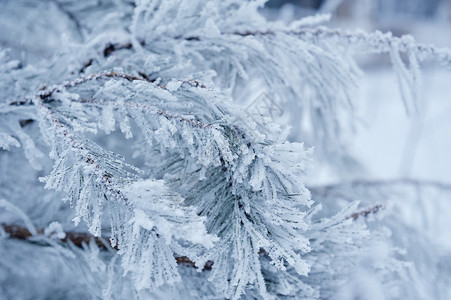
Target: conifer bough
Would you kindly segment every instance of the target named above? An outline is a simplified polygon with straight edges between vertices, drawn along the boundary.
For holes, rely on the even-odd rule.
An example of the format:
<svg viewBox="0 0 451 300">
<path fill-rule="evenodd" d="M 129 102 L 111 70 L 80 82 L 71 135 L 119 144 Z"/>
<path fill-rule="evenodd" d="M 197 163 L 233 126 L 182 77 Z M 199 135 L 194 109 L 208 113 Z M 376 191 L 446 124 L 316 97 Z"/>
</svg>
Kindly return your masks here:
<svg viewBox="0 0 451 300">
<path fill-rule="evenodd" d="M 336 297 L 358 272 L 368 273 L 387 297 L 416 296 L 433 289 L 418 276 L 425 264 L 400 248 L 412 247 L 426 252 L 427 239 L 400 245 L 397 236 L 409 231 L 396 209 L 407 203 L 412 191 L 448 194 L 447 184 L 405 180 L 386 182 L 345 182 L 330 186 L 305 186 L 313 156 L 336 174 L 355 171 L 358 163 L 345 146 L 344 137 L 354 121 L 351 92 L 361 73 L 351 55 L 358 53 L 389 53 L 408 114 L 422 112 L 417 93 L 421 62 L 428 57 L 449 65 L 450 51 L 416 43 L 411 37 L 394 37 L 388 34 L 330 29 L 321 25 L 329 18 L 323 15 L 305 18 L 287 25 L 265 20 L 258 11 L 265 1 L 159 1 L 151 0 L 83 1 L 61 0 L 32 2 L 25 0 L 2 2 L 5 28 L 0 49 L 0 298 L 35 299 L 55 298 L 154 299 L 326 299 Z M 357 298 L 368 295 L 349 284 L 347 290 Z M 443 269 L 430 267 L 429 272 L 440 279 Z M 372 249 L 384 247 L 384 255 L 372 255 Z M 14 13 L 22 12 L 25 17 L 16 22 Z M 258 94 L 264 95 L 262 103 L 253 101 Z M 445 283 L 434 292 L 445 294 Z M 274 111 L 283 113 L 283 120 L 275 118 Z M 419 283 L 421 291 L 411 287 L 412 282 Z M 36 278 L 37 267 L 44 273 Z M 42 23 L 33 22 L 38 14 Z M 270 110 L 261 112 L 261 104 Z"/>
</svg>

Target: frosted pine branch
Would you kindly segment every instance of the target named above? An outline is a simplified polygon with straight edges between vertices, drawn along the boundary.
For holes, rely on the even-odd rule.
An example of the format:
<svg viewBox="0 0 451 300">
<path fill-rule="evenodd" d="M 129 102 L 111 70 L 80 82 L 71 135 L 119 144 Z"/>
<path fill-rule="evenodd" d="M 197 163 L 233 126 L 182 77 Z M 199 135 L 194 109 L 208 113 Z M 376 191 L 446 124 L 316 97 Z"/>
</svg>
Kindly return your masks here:
<svg viewBox="0 0 451 300">
<path fill-rule="evenodd" d="M 374 31 L 369 33 L 362 30 L 352 30 L 334 29 L 326 27 L 318 27 L 316 28 L 304 28 L 296 30 L 286 30 L 280 29 L 261 31 L 238 31 L 230 33 L 225 32 L 224 35 L 233 35 L 245 37 L 251 36 L 255 37 L 282 34 L 293 35 L 297 36 L 303 40 L 315 43 L 323 43 L 329 41 L 333 41 L 339 43 L 346 43 L 350 49 L 356 53 L 362 52 L 377 53 L 389 53 L 395 46 L 397 51 L 407 53 L 412 51 L 422 59 L 431 58 L 436 60 L 446 65 L 451 65 L 451 51 L 447 48 L 439 48 L 432 45 L 428 45 L 416 42 L 412 36 L 408 35 L 399 37 L 393 36 L 391 32 Z M 203 39 L 198 36 L 192 36 L 183 38 L 188 41 L 200 41 Z"/>
<path fill-rule="evenodd" d="M 438 208 L 447 210 L 448 184 L 427 184 L 411 180 L 346 182 L 328 186 L 305 187 L 306 172 L 318 163 L 338 178 L 360 178 L 360 164 L 347 147 L 356 119 L 353 100 L 361 73 L 352 55 L 360 53 L 389 53 L 407 112 L 422 112 L 418 89 L 421 79 L 420 63 L 430 57 L 449 65 L 450 51 L 416 43 L 411 37 L 396 37 L 379 32 L 367 33 L 318 27 L 331 16 L 313 16 L 288 24 L 267 21 L 259 12 L 265 1 L 205 0 L 36 1 L 1 1 L 4 12 L 0 40 L 12 50 L 0 50 L 0 198 L 10 200 L 15 209 L 1 209 L 0 246 L 0 298 L 140 298 L 249 299 L 325 299 L 342 297 L 341 290 L 364 287 L 357 279 L 367 278 L 391 298 L 439 295 L 448 284 L 442 255 L 430 247 L 438 240 L 427 229 Z M 415 216 L 424 226 L 416 229 L 406 216 Z M 36 278 L 35 271 L 44 265 L 50 268 Z M 46 229 L 33 231 L 34 225 L 50 224 Z M 348 298 L 358 298 L 367 294 L 357 291 Z M 12 226 L 22 220 L 29 227 Z M 74 228 L 82 221 L 88 229 Z M 199 273 L 193 267 L 209 269 Z M 23 291 L 40 295 L 24 295 Z"/>
<path fill-rule="evenodd" d="M 63 243 L 70 242 L 76 246 L 81 247 L 85 244 L 89 244 L 93 240 L 97 246 L 103 250 L 113 249 L 117 250 L 117 245 L 112 244 L 106 239 L 100 238 L 84 232 L 68 232 L 64 232 L 65 237 L 59 240 Z M 0 224 L 3 230 L 8 234 L 8 238 L 22 240 L 27 240 L 36 235 L 43 235 L 45 230 L 37 227 L 35 235 L 31 233 L 28 228 L 22 226 L 16 225 Z M 359 211 L 358 210 L 342 220 L 353 219 L 355 220 L 360 217 L 365 217 L 371 214 L 377 213 L 381 209 L 383 209 L 383 205 L 376 205 L 374 207 Z M 190 261 L 188 257 L 175 257 L 177 263 L 187 265 L 192 267 L 196 267 L 194 262 Z M 206 270 L 211 270 L 212 266 L 215 263 L 211 261 L 207 261 L 203 269 Z M 264 248 L 259 250 L 259 255 L 265 254 Z"/>
<path fill-rule="evenodd" d="M 347 43 L 349 48 L 358 53 L 363 50 L 372 53 L 389 53 L 394 46 L 401 52 L 413 52 L 421 58 L 432 58 L 446 65 L 451 64 L 451 51 L 447 48 L 439 48 L 432 45 L 428 45 L 416 42 L 412 36 L 408 35 L 399 37 L 393 36 L 391 32 L 374 31 L 369 33 L 362 30 L 352 30 L 334 29 L 326 27 L 319 27 L 315 28 L 304 28 L 297 30 L 285 30 L 281 29 L 277 30 L 233 32 L 234 33 L 223 33 L 225 34 L 243 36 L 259 36 L 283 34 L 295 35 L 304 40 L 315 43 L 323 43 L 331 40 L 338 43 L 342 42 Z M 191 37 L 187 40 L 200 40 L 200 37 Z"/>
<path fill-rule="evenodd" d="M 348 46 L 356 52 L 360 50 L 367 51 L 371 53 L 389 53 L 394 46 L 397 51 L 408 53 L 413 51 L 420 59 L 431 58 L 449 66 L 451 62 L 451 51 L 447 48 L 438 48 L 432 45 L 427 45 L 416 42 L 412 36 L 408 35 L 397 37 L 393 36 L 391 32 L 385 33 L 378 31 L 368 33 L 361 30 L 347 30 L 333 29 L 325 27 L 318 27 L 320 28 L 303 29 L 292 33 L 313 42 L 321 42 L 329 39 L 334 40 L 341 41 L 348 44 Z"/>
<path fill-rule="evenodd" d="M 218 266 L 213 268 L 212 277 L 225 286 L 225 293 L 235 298 L 240 296 L 249 282 L 258 282 L 260 293 L 265 294 L 264 282 L 258 262 L 262 247 L 281 270 L 286 268 L 279 260 L 283 259 L 295 267 L 298 273 L 305 275 L 309 267 L 295 250 L 309 251 L 308 242 L 300 233 L 308 226 L 303 220 L 304 213 L 294 214 L 297 205 L 311 206 L 308 193 L 295 175 L 304 169 L 303 159 L 309 154 L 300 144 L 276 144 L 257 132 L 252 132 L 242 124 L 230 122 L 241 113 L 220 100 L 211 100 L 222 96 L 197 80 L 173 80 L 164 85 L 158 85 L 143 78 L 114 72 L 102 72 L 78 78 L 40 91 L 31 102 L 37 104 L 41 131 L 52 148 L 52 156 L 56 161 L 53 172 L 44 179 L 48 188 L 65 191 L 71 203 L 76 205 L 76 223 L 83 219 L 88 223 L 91 233 L 97 236 L 101 233 L 101 216 L 105 205 L 121 211 L 118 217 L 113 214 L 111 242 L 119 247 L 124 271 L 131 271 L 137 289 L 154 288 L 166 282 L 173 283 L 180 279 L 168 253 L 186 251 L 203 266 L 207 260 L 218 259 Z M 134 168 L 83 137 L 84 132 L 96 132 L 98 127 L 108 134 L 114 131 L 117 115 L 126 116 L 121 121 L 121 129 L 127 138 L 133 137 L 127 119 L 131 116 L 141 130 L 150 150 L 177 156 L 182 156 L 189 167 L 201 168 L 201 172 L 186 170 L 188 177 L 187 186 L 173 183 L 174 178 L 168 177 L 169 187 L 188 198 L 187 204 L 198 206 L 200 217 L 186 207 L 184 220 L 207 220 L 208 231 L 226 240 L 244 238 L 247 243 L 227 245 L 223 243 L 213 248 L 214 238 L 206 233 L 199 222 L 189 225 L 184 235 L 181 227 L 174 231 L 172 217 L 166 216 L 158 222 L 148 218 L 156 208 L 145 205 L 141 197 L 155 197 L 149 191 L 153 181 L 142 181 L 136 176 L 123 170 Z M 231 228 L 216 228 L 214 224 L 219 216 L 213 210 L 210 193 L 196 197 L 203 202 L 194 203 L 191 191 L 202 187 L 206 172 L 221 182 L 218 192 L 230 194 L 231 200 L 221 199 L 226 207 L 232 205 L 229 218 L 238 220 Z M 219 259 L 224 251 L 247 251 L 248 246 L 252 248 L 251 259 L 242 265 L 253 274 L 250 278 L 236 273 L 240 265 L 238 257 L 226 264 L 235 265 L 229 272 L 235 272 L 235 280 L 227 284 L 228 273 L 219 275 L 224 261 Z M 171 238 L 188 240 L 211 249 L 202 256 L 179 244 Z M 150 161 L 148 165 L 155 164 L 150 171 L 159 179 L 161 170 L 166 170 L 166 175 L 178 176 L 171 169 L 159 164 L 163 161 Z M 118 103 L 108 100 L 128 91 L 132 92 L 134 97 Z M 173 205 L 160 198 L 161 211 L 154 211 L 157 216 Z M 166 278 L 151 278 L 159 273 L 157 263 L 170 275 Z M 255 204 L 262 196 L 268 204 L 268 208 L 259 208 Z M 283 232 L 275 226 L 282 226 L 284 217 L 292 221 Z M 133 226 L 123 228 L 121 219 L 129 219 Z M 151 259 L 151 264 L 142 265 L 140 259 Z M 287 170 L 283 160 L 294 161 Z M 198 118 L 186 117 L 189 108 L 189 115 L 198 112 Z M 166 100 L 181 96 L 180 103 Z M 187 96 L 192 102 L 186 106 L 182 105 Z M 256 134 L 258 139 L 254 141 L 247 140 Z M 261 175 L 268 171 L 269 181 Z M 84 98 L 76 93 L 79 88 Z M 268 231 L 278 232 L 273 237 Z M 182 111 L 178 115 L 170 111 Z M 92 96 L 85 97 L 89 90 Z M 90 110 L 81 110 L 87 105 Z M 290 236 L 291 242 L 284 242 Z M 272 217 L 270 211 L 277 212 Z M 149 94 L 154 96 L 148 101 Z M 278 153 L 285 153 L 279 158 Z"/>
</svg>

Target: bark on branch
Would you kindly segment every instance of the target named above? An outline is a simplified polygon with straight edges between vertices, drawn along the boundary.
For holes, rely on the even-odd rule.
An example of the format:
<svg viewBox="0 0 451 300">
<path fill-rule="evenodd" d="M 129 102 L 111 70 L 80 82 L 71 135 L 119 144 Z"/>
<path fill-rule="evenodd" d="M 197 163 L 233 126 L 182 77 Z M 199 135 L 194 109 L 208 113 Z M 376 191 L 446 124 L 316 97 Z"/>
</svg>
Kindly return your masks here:
<svg viewBox="0 0 451 300">
<path fill-rule="evenodd" d="M 355 220 L 359 218 L 360 217 L 367 217 L 368 215 L 377 213 L 380 210 L 384 208 L 384 207 L 381 203 L 370 208 L 357 212 L 354 213 L 347 217 L 345 218 L 347 219 L 351 219 Z"/>
<path fill-rule="evenodd" d="M 110 243 L 109 239 L 103 239 L 84 232 L 69 232 L 65 232 L 65 237 L 57 240 L 64 244 L 69 242 L 78 247 L 82 248 L 84 244 L 88 244 L 92 241 L 102 250 L 114 249 L 117 250 L 117 246 L 113 247 Z M 17 225 L 4 224 L 0 224 L 0 226 L 9 238 L 26 241 L 32 241 L 33 234 L 25 227 Z M 381 205 L 375 205 L 377 206 L 354 213 L 346 218 L 355 220 L 361 217 L 366 217 L 371 214 L 376 213 L 385 206 Z M 175 259 L 178 264 L 184 265 L 196 268 L 195 263 L 185 256 L 176 256 Z M 206 270 L 211 270 L 214 263 L 213 261 L 207 261 L 203 269 Z M 37 229 L 36 231 L 39 237 L 45 234 L 43 229 Z M 261 255 L 265 254 L 265 250 L 260 248 L 259 254 Z"/>
<path fill-rule="evenodd" d="M 117 247 L 112 247 L 108 240 L 99 238 L 92 235 L 88 233 L 78 232 L 65 232 L 65 238 L 61 239 L 57 239 L 62 243 L 66 243 L 70 242 L 76 246 L 81 248 L 83 244 L 87 244 L 93 241 L 100 249 L 104 250 L 108 250 L 109 247 L 117 250 Z M 17 225 L 0 224 L 0 227 L 8 234 L 9 238 L 14 239 L 26 241 L 31 241 L 30 238 L 34 235 L 25 227 Z M 178 264 L 186 265 L 191 267 L 195 267 L 195 264 L 188 257 L 184 256 L 174 257 Z M 213 263 L 212 261 L 208 261 L 204 266 L 204 270 L 211 270 Z M 44 235 L 44 229 L 37 229 L 38 235 Z"/>
</svg>

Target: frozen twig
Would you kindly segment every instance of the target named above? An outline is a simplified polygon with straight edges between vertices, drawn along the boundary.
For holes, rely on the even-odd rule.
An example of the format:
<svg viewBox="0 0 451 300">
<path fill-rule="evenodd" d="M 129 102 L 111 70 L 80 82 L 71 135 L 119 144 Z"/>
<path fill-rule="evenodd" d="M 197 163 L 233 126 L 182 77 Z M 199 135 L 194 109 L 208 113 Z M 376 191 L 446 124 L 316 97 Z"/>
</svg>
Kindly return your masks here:
<svg viewBox="0 0 451 300">
<path fill-rule="evenodd" d="M 350 30 L 334 29 L 322 27 L 311 29 L 308 28 L 293 32 L 292 33 L 310 41 L 321 39 L 338 39 L 342 41 L 347 41 L 355 47 L 361 47 L 372 52 L 379 53 L 391 51 L 392 46 L 396 45 L 399 52 L 408 52 L 413 51 L 421 58 L 429 57 L 448 65 L 451 63 L 451 50 L 444 48 L 440 48 L 430 45 L 417 43 L 412 36 L 406 35 L 399 37 L 393 36 L 391 32 L 384 33 L 380 31 L 376 31 L 369 33 L 362 30 Z"/>
<path fill-rule="evenodd" d="M 418 187 L 425 186 L 434 186 L 443 190 L 451 191 L 451 183 L 447 183 L 438 181 L 429 180 L 425 180 L 406 178 L 396 178 L 398 179 L 376 180 L 356 180 L 352 181 L 320 186 L 311 186 L 307 188 L 313 193 L 317 193 L 324 194 L 339 188 L 347 187 L 351 188 L 358 187 L 392 187 L 398 185 L 406 185 Z"/>
<path fill-rule="evenodd" d="M 54 93 L 62 91 L 68 88 L 74 87 L 87 82 L 100 79 L 110 78 L 114 78 L 125 79 L 129 81 L 142 81 L 151 83 L 155 84 L 155 80 L 152 80 L 140 73 L 141 77 L 129 74 L 124 73 L 112 72 L 99 72 L 101 73 L 96 73 L 79 77 L 72 80 L 66 81 L 59 85 L 55 85 L 51 87 L 47 87 L 45 83 L 37 94 L 32 97 L 28 97 L 11 101 L 10 100 L 9 105 L 19 106 L 26 105 L 34 104 L 34 98 L 38 97 L 42 100 L 45 100 L 51 97 Z M 195 87 L 206 88 L 206 85 L 201 82 L 197 80 L 189 79 L 182 79 L 178 81 L 182 83 L 187 83 Z M 165 85 L 155 85 L 157 86 L 163 89 L 167 89 Z"/>
<path fill-rule="evenodd" d="M 83 247 L 83 244 L 89 244 L 92 240 L 101 250 L 108 250 L 110 246 L 113 249 L 117 250 L 117 246 L 110 245 L 109 239 L 103 239 L 84 232 L 65 232 L 65 238 L 58 240 L 62 243 L 67 243 L 69 242 L 80 248 Z M 13 239 L 33 242 L 30 238 L 34 235 L 25 227 L 17 225 L 0 224 L 0 227 L 8 234 L 9 238 Z M 175 259 L 178 264 L 184 265 L 192 267 L 196 267 L 194 262 L 191 261 L 188 257 L 184 256 L 176 256 Z M 212 261 L 207 261 L 204 266 L 204 270 L 211 270 L 213 263 Z M 44 234 L 44 229 L 37 229 L 37 234 L 40 235 Z"/>
<path fill-rule="evenodd" d="M 359 218 L 360 217 L 367 217 L 368 215 L 377 213 L 380 210 L 384 208 L 384 207 L 381 203 L 370 208 L 354 213 L 347 217 L 345 218 L 347 219 L 351 219 L 355 220 Z"/>
<path fill-rule="evenodd" d="M 413 52 L 421 59 L 428 58 L 432 58 L 446 65 L 451 65 L 451 50 L 447 48 L 439 48 L 432 45 L 428 45 L 416 42 L 412 36 L 406 35 L 399 37 L 393 36 L 391 32 L 384 33 L 380 31 L 376 31 L 368 33 L 362 30 L 353 30 L 333 29 L 321 26 L 316 28 L 304 28 L 296 30 L 276 30 L 254 31 L 237 31 L 229 33 L 222 33 L 225 35 L 232 35 L 245 37 L 250 36 L 276 35 L 280 33 L 299 36 L 301 39 L 316 43 L 327 40 L 338 39 L 341 45 L 349 44 L 354 49 L 358 50 L 354 52 L 387 53 L 391 52 L 395 45 L 397 50 L 404 53 Z M 203 39 L 197 35 L 183 38 L 188 41 L 200 41 Z"/>
</svg>

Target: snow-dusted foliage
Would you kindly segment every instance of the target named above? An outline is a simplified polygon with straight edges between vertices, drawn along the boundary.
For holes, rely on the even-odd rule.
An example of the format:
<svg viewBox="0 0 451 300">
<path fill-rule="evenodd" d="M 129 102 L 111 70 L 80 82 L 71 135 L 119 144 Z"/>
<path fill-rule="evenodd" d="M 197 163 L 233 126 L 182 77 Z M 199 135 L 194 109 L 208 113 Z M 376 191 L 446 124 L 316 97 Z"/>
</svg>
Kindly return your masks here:
<svg viewBox="0 0 451 300">
<path fill-rule="evenodd" d="M 258 12 L 266 1 L 207 1 L 149 0 L 83 1 L 61 0 L 36 2 L 25 0 L 2 2 L 1 23 L 11 31 L 0 32 L 0 297 L 31 299 L 60 298 L 149 299 L 353 299 L 361 297 L 396 298 L 408 292 L 412 298 L 433 293 L 443 295 L 449 291 L 446 280 L 439 279 L 447 270 L 433 269 L 441 289 L 434 292 L 431 284 L 420 280 L 421 272 L 431 271 L 423 264 L 417 266 L 408 251 L 413 246 L 422 254 L 427 253 L 427 237 L 414 244 L 392 238 L 409 230 L 405 222 L 398 226 L 392 219 L 400 207 L 399 200 L 409 198 L 409 188 L 423 183 L 401 182 L 403 193 L 397 193 L 395 186 L 376 183 L 305 187 L 309 169 L 313 169 L 312 156 L 337 174 L 359 168 L 347 150 L 345 140 L 354 122 L 351 95 L 361 73 L 352 57 L 356 52 L 389 53 L 408 112 L 418 112 L 421 105 L 416 92 L 420 77 L 420 61 L 433 57 L 448 65 L 451 52 L 415 43 L 411 37 L 395 38 L 387 34 L 340 31 L 321 26 L 330 16 L 322 15 L 305 18 L 287 25 L 266 21 Z M 22 11 L 27 16 L 17 21 L 13 17 Z M 34 24 L 37 13 L 42 13 L 42 23 Z M 416 291 L 407 285 L 412 281 L 420 285 Z M 279 119 L 273 114 L 284 111 L 286 119 Z M 450 190 L 433 185 L 437 193 Z M 28 30 L 35 25 L 37 37 Z M 269 112 L 260 111 L 262 102 Z M 46 270 L 38 277 L 36 269 Z"/>
</svg>

